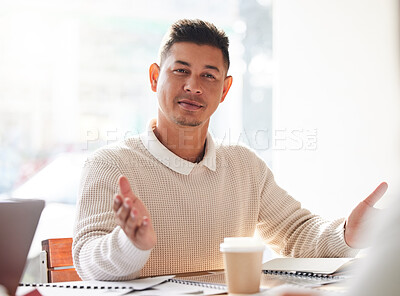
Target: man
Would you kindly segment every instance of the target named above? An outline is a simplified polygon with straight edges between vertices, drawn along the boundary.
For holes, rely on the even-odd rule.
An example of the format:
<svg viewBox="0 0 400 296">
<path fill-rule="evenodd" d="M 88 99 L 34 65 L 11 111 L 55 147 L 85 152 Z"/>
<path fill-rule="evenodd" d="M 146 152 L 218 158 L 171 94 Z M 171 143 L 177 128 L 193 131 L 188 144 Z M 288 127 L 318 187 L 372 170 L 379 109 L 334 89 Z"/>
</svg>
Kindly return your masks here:
<svg viewBox="0 0 400 296">
<path fill-rule="evenodd" d="M 228 37 L 212 24 L 197 20 L 182 20 L 173 24 L 160 52 L 160 65 L 152 64 L 149 71 L 151 87 L 157 95 L 159 105 L 157 120 L 152 120 L 146 133 L 100 149 L 85 162 L 78 204 L 73 249 L 74 262 L 79 275 L 84 279 L 113 280 L 124 280 L 142 276 L 188 272 L 224 268 L 218 246 L 225 236 L 253 236 L 256 229 L 265 242 L 283 255 L 301 257 L 342 257 L 356 255 L 357 231 L 362 223 L 364 214 L 385 192 L 387 186 L 385 182 L 352 212 L 344 229 L 344 219 L 328 222 L 306 210 L 275 183 L 271 172 L 264 162 L 248 148 L 240 146 L 217 146 L 208 131 L 210 117 L 225 98 L 232 83 L 232 77 L 228 75 L 229 62 Z"/>
</svg>

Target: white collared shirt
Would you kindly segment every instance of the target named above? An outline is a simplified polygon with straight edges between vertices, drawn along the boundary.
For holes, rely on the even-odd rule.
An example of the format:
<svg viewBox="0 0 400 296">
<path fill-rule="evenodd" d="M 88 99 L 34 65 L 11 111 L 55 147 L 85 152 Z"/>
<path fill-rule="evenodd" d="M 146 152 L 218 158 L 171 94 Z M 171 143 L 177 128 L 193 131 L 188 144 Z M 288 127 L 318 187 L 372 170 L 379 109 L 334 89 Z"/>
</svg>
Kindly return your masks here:
<svg viewBox="0 0 400 296">
<path fill-rule="evenodd" d="M 160 142 L 154 133 L 154 131 L 157 122 L 156 119 L 152 119 L 148 125 L 147 131 L 139 135 L 143 144 L 150 153 L 158 160 L 166 166 L 172 170 L 178 173 L 185 175 L 189 175 L 196 166 L 204 166 L 213 171 L 216 171 L 216 155 L 215 144 L 213 139 L 210 133 L 207 132 L 205 153 L 203 159 L 198 163 L 193 163 L 182 158 L 172 152 Z"/>
</svg>

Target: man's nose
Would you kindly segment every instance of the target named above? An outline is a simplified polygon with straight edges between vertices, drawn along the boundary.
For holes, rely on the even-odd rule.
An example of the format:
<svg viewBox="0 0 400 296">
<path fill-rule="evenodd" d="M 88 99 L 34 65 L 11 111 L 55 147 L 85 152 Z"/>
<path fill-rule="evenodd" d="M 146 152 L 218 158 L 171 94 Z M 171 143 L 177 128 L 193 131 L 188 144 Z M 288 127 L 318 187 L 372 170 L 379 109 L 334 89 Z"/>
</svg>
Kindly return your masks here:
<svg viewBox="0 0 400 296">
<path fill-rule="evenodd" d="M 186 82 L 184 89 L 187 92 L 194 94 L 202 94 L 202 92 L 199 79 L 195 77 L 192 76 L 187 79 Z"/>
</svg>

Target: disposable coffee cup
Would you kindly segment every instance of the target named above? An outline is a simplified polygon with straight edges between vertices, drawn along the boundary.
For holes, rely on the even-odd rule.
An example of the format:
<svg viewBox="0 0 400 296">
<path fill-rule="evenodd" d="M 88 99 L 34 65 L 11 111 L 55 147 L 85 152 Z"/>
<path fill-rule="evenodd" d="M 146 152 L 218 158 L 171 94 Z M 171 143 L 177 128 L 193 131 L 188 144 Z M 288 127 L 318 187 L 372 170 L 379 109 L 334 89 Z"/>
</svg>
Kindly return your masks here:
<svg viewBox="0 0 400 296">
<path fill-rule="evenodd" d="M 227 284 L 229 294 L 249 294 L 258 293 L 260 290 L 260 282 L 262 267 L 262 258 L 265 247 L 263 243 L 259 240 L 251 237 L 231 237 L 229 238 L 225 238 L 223 243 L 220 244 L 220 250 L 223 254 L 224 259 L 225 277 Z"/>
</svg>

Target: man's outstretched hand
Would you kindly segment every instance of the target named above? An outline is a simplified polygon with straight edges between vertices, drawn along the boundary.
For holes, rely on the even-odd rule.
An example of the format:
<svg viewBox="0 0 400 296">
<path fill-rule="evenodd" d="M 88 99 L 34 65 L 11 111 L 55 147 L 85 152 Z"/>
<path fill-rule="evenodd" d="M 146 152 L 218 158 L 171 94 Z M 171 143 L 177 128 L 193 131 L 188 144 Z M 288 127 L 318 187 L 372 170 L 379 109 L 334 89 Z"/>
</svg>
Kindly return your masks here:
<svg viewBox="0 0 400 296">
<path fill-rule="evenodd" d="M 118 181 L 120 193 L 115 195 L 114 200 L 113 208 L 116 220 L 118 224 L 123 230 L 127 236 L 133 243 L 138 248 L 142 250 L 148 250 L 154 247 L 156 243 L 156 235 L 152 225 L 149 213 L 142 201 L 137 197 L 135 195 L 132 190 L 128 180 L 125 176 L 121 176 Z"/>
<path fill-rule="evenodd" d="M 388 187 L 387 183 L 383 182 L 364 200 L 360 203 L 357 206 L 351 213 L 346 222 L 345 235 L 345 240 L 348 246 L 355 248 L 360 248 L 365 247 L 360 241 L 360 237 L 365 230 L 366 223 L 369 217 L 373 216 L 374 212 L 381 211 L 373 207 L 375 203 L 383 196 L 386 191 Z"/>
</svg>

